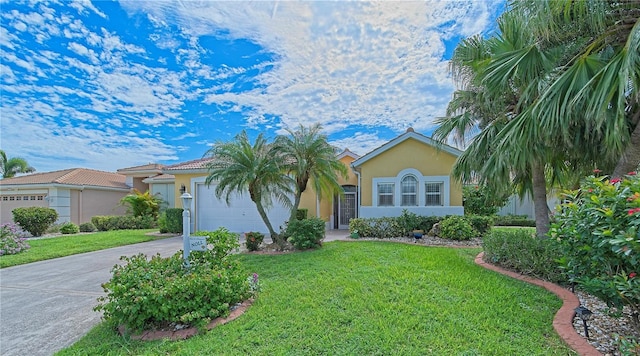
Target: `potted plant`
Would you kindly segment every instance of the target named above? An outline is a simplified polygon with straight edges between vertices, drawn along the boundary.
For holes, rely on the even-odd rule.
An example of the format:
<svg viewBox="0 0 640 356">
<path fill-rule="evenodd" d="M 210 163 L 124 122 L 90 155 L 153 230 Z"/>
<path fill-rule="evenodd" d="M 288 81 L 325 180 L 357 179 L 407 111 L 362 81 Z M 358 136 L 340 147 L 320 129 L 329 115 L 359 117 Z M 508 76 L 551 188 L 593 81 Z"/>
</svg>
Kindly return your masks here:
<svg viewBox="0 0 640 356">
<path fill-rule="evenodd" d="M 424 234 L 424 230 L 418 229 L 419 228 L 414 228 L 412 232 L 414 238 L 416 239 L 420 239 L 422 238 Z"/>
</svg>

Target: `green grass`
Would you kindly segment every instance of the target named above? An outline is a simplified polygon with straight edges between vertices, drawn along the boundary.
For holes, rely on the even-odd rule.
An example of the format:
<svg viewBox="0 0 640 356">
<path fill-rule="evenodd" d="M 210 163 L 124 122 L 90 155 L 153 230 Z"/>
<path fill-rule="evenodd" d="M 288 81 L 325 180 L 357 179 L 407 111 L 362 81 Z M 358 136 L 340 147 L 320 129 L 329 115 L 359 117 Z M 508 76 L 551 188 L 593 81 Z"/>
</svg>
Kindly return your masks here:
<svg viewBox="0 0 640 356">
<path fill-rule="evenodd" d="M 119 230 L 115 231 L 98 232 L 90 234 L 70 235 L 63 235 L 59 237 L 42 239 L 27 240 L 31 248 L 27 250 L 14 255 L 8 255 L 0 256 L 0 268 L 2 268 L 39 261 L 110 248 L 120 246 L 155 240 L 162 238 L 145 234 L 155 230 Z"/>
<path fill-rule="evenodd" d="M 320 250 L 282 255 L 237 255 L 249 272 L 258 272 L 263 289 L 253 305 L 238 319 L 201 335 L 179 342 L 162 341 L 146 342 L 133 341 L 117 335 L 110 324 L 103 322 L 70 348 L 61 351 L 59 355 L 335 355 L 561 355 L 574 354 L 552 329 L 552 318 L 562 304 L 558 298 L 544 290 L 481 268 L 472 261 L 480 249 L 441 248 L 383 242 L 329 242 Z"/>
</svg>

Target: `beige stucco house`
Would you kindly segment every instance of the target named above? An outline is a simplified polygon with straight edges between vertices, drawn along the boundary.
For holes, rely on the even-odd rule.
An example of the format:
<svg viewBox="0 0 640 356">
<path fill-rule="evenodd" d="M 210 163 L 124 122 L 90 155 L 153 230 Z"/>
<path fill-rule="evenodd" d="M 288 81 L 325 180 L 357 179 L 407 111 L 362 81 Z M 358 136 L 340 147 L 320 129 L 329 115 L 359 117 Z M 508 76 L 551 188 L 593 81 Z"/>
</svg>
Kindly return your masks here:
<svg viewBox="0 0 640 356">
<path fill-rule="evenodd" d="M 463 214 L 461 185 L 451 177 L 451 169 L 461 151 L 445 145 L 440 146 L 433 140 L 410 129 L 384 145 L 361 157 L 348 150 L 343 151 L 337 158 L 349 169 L 348 179 L 340 179 L 344 194 L 337 196 L 320 197 L 313 191 L 311 183 L 302 197 L 300 207 L 308 210 L 308 215 L 318 217 L 325 221 L 328 229 L 347 229 L 349 220 L 355 217 L 399 216 L 404 208 L 421 215 L 436 215 Z M 234 232 L 267 231 L 247 193 L 232 195 L 229 204 L 215 196 L 215 182 L 208 187 L 205 183 L 207 172 L 206 165 L 211 159 L 205 158 L 164 167 L 162 176 L 146 180 L 153 190 L 164 184 L 172 184 L 175 207 L 182 207 L 180 196 L 184 190 L 192 195 L 192 230 L 214 230 L 223 226 Z M 275 228 L 282 226 L 289 217 L 289 209 L 276 204 L 268 210 L 269 217 Z"/>
</svg>

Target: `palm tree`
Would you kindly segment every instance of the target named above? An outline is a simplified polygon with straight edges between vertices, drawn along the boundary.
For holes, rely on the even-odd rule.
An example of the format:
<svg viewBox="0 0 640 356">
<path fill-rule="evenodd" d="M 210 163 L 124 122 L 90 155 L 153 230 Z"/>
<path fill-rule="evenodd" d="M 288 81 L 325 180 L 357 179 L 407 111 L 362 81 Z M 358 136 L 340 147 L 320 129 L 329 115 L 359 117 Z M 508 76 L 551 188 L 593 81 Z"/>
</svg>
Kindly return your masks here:
<svg viewBox="0 0 640 356">
<path fill-rule="evenodd" d="M 292 208 L 290 220 L 294 220 L 299 206 L 302 194 L 307 188 L 309 180 L 319 197 L 341 193 L 342 189 L 338 181 L 338 173 L 344 178 L 348 178 L 348 168 L 336 158 L 336 149 L 328 143 L 328 137 L 321 133 L 322 125 L 316 124 L 308 128 L 302 125 L 295 131 L 287 129 L 289 135 L 276 137 L 275 149 L 281 157 L 284 169 L 295 181 L 295 197 Z"/>
<path fill-rule="evenodd" d="M 13 157 L 9 159 L 4 151 L 0 149 L 0 170 L 3 178 L 10 178 L 14 176 L 19 173 L 32 173 L 36 169 L 28 165 L 27 161 L 21 158 L 17 157 Z"/>
<path fill-rule="evenodd" d="M 638 168 L 640 164 L 640 24 L 640 1 L 562 0 L 536 1 L 519 2 L 522 8 L 543 21 L 533 23 L 531 30 L 544 46 L 563 45 L 567 48 L 572 48 L 571 55 L 558 67 L 553 80 L 534 107 L 534 114 L 539 122 L 540 131 L 561 132 L 565 145 L 574 145 L 579 139 L 581 149 L 592 157 L 599 157 L 600 164 L 613 167 L 612 176 L 619 177 Z"/>
<path fill-rule="evenodd" d="M 289 196 L 292 192 L 292 179 L 284 174 L 272 145 L 268 143 L 262 134 L 258 135 L 253 146 L 244 130 L 230 142 L 216 142 L 205 154 L 213 159 L 207 164 L 208 174 L 204 183 L 208 186 L 216 182 L 215 194 L 219 198 L 224 196 L 228 205 L 232 193 L 242 194 L 248 192 L 251 199 L 255 204 L 259 214 L 267 227 L 273 241 L 279 245 L 283 245 L 282 239 L 275 231 L 265 211 L 272 205 L 274 199 L 286 206 L 291 206 Z"/>
<path fill-rule="evenodd" d="M 531 111 L 527 109 L 538 97 L 538 91 L 546 75 L 553 67 L 555 58 L 537 48 L 535 40 L 526 28 L 527 18 L 522 12 L 508 11 L 499 20 L 500 34 L 486 39 L 476 36 L 462 41 L 455 51 L 451 64 L 453 75 L 461 89 L 455 92 L 447 110 L 447 116 L 438 120 L 439 127 L 435 131 L 433 137 L 443 143 L 452 134 L 459 140 L 464 139 L 475 129 L 480 129 L 480 133 L 473 137 L 465 151 L 458 159 L 452 172 L 454 176 L 463 181 L 475 180 L 497 191 L 509 189 L 515 184 L 520 188 L 521 195 L 528 193 L 533 195 L 536 214 L 536 228 L 538 236 L 544 236 L 548 230 L 549 220 L 546 202 L 546 178 L 547 162 L 554 159 L 555 151 L 543 141 L 519 141 L 516 147 L 502 147 L 504 141 L 503 132 L 516 118 L 523 118 L 525 122 L 530 122 Z"/>
</svg>

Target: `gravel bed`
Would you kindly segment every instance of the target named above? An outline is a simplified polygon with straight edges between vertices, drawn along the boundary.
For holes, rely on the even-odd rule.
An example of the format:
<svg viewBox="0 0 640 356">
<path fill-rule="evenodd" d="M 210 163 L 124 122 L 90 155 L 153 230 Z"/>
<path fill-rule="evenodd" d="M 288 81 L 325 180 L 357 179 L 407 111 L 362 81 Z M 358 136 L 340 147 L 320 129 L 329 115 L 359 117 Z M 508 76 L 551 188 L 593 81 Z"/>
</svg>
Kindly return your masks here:
<svg viewBox="0 0 640 356">
<path fill-rule="evenodd" d="M 609 309 L 606 304 L 597 298 L 591 295 L 581 291 L 576 291 L 576 295 L 580 301 L 581 304 L 593 312 L 591 319 L 587 322 L 589 335 L 589 343 L 606 356 L 614 356 L 623 355 L 618 348 L 618 344 L 617 339 L 619 335 L 626 337 L 633 337 L 640 341 L 640 334 L 634 328 L 632 324 L 631 312 L 627 307 L 623 311 L 622 316 L 618 318 L 610 316 L 608 312 Z M 582 320 L 576 316 L 573 322 L 574 327 L 577 333 L 584 337 L 584 326 Z"/>
</svg>

